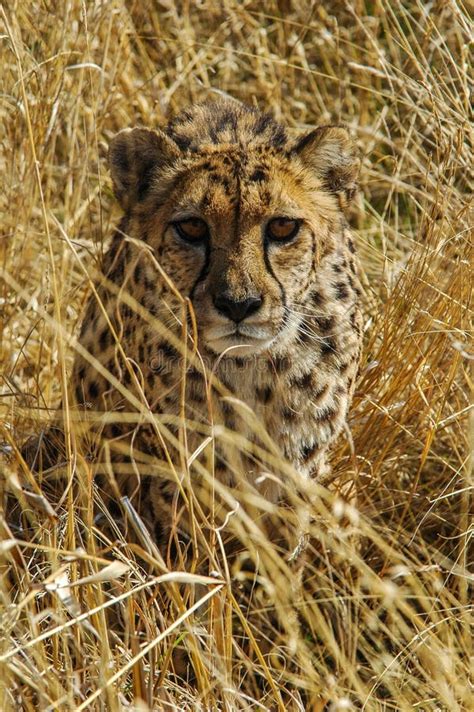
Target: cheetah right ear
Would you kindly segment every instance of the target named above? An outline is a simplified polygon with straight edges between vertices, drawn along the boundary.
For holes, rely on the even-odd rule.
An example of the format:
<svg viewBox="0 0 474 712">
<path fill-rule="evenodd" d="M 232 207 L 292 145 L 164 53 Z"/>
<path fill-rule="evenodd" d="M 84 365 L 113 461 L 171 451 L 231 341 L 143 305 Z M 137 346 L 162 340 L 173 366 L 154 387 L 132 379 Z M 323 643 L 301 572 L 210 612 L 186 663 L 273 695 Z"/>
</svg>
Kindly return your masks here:
<svg viewBox="0 0 474 712">
<path fill-rule="evenodd" d="M 142 128 L 124 129 L 114 137 L 110 145 L 108 159 L 116 197 L 124 210 L 131 208 L 134 204 L 143 200 L 150 185 L 160 169 L 173 164 L 179 157 L 179 149 L 173 141 L 161 131 L 154 131 Z"/>
<path fill-rule="evenodd" d="M 323 126 L 317 128 L 299 139 L 293 150 L 300 158 L 320 179 L 327 190 L 334 193 L 345 193 L 348 201 L 352 199 L 357 189 L 357 181 L 360 162 L 356 154 L 355 148 L 348 132 L 343 126 Z"/>
</svg>

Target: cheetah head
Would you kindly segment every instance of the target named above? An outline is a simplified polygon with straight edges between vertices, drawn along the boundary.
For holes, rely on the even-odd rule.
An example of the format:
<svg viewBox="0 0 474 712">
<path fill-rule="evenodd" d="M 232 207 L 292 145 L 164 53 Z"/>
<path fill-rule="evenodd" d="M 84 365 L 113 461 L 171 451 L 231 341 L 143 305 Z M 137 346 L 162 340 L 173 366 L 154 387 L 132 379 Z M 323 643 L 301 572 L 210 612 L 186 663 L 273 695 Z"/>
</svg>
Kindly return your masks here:
<svg viewBox="0 0 474 712">
<path fill-rule="evenodd" d="M 112 141 L 109 157 L 115 193 L 128 217 L 127 232 L 150 246 L 160 264 L 182 295 L 191 299 L 198 325 L 200 345 L 215 354 L 240 357 L 265 351 L 292 338 L 303 314 L 306 296 L 318 280 L 319 266 L 325 255 L 336 249 L 343 218 L 341 204 L 355 192 L 358 165 L 347 131 L 340 127 L 320 127 L 296 139 L 290 138 L 286 129 L 269 116 L 235 102 L 217 102 L 197 106 L 185 111 L 161 130 L 134 129 L 120 132 Z M 150 265 L 146 281 L 149 299 L 163 300 L 162 281 Z"/>
</svg>

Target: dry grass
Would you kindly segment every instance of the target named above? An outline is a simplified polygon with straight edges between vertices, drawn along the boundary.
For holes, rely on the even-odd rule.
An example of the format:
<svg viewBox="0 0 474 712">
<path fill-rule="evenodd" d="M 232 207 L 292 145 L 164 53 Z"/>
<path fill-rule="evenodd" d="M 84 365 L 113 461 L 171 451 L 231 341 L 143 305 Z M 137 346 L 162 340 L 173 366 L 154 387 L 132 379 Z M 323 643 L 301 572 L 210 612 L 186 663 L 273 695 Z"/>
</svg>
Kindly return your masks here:
<svg viewBox="0 0 474 712">
<path fill-rule="evenodd" d="M 471 76 L 469 62 L 470 19 L 463 2 L 365 2 L 304 3 L 293 0 L 198 2 L 131 0 L 36 2 L 9 0 L 1 14 L 2 238 L 0 244 L 1 361 L 0 414 L 4 456 L 1 462 L 1 486 L 19 500 L 31 530 L 29 538 L 10 531 L 1 510 L 0 710 L 221 710 L 472 710 L 469 670 L 472 573 L 468 569 L 472 480 L 472 412 L 470 406 L 472 236 L 469 231 L 468 199 L 472 185 Z M 365 353 L 351 420 L 354 454 L 343 440 L 333 455 L 335 480 L 328 490 L 314 484 L 303 493 L 290 484 L 294 515 L 309 506 L 313 517 L 312 538 L 301 587 L 290 585 L 296 574 L 242 507 L 235 509 L 231 493 L 216 492 L 230 515 L 227 524 L 259 569 L 258 585 L 242 594 L 226 564 L 219 531 L 196 513 L 200 562 L 184 563 L 189 578 L 169 572 L 145 536 L 140 545 L 127 542 L 117 530 L 109 544 L 95 527 L 90 465 L 74 445 L 65 476 L 74 478 L 56 511 L 48 504 L 46 486 L 31 475 L 17 452 L 24 439 L 49 421 L 65 387 L 87 286 L 78 258 L 92 267 L 117 219 L 105 162 L 107 143 L 116 130 L 136 124 L 153 125 L 185 104 L 212 96 L 217 90 L 269 109 L 295 129 L 341 120 L 351 126 L 364 155 L 359 203 L 352 217 L 364 266 L 367 297 Z M 185 646 L 194 671 L 194 683 L 172 675 L 178 647 Z M 340 487 L 358 492 L 350 505 L 339 495 Z M 216 572 L 213 579 L 197 579 L 197 571 Z"/>
</svg>

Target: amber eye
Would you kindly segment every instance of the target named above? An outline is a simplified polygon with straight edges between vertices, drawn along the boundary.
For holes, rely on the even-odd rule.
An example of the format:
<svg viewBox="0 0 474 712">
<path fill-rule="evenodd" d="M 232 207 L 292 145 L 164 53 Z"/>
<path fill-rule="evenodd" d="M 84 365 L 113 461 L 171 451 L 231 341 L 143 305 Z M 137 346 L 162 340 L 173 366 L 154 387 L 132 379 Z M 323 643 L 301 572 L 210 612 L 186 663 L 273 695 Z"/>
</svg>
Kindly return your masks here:
<svg viewBox="0 0 474 712">
<path fill-rule="evenodd" d="M 300 220 L 283 217 L 271 219 L 266 228 L 266 236 L 270 239 L 276 242 L 288 242 L 298 233 L 300 225 Z"/>
<path fill-rule="evenodd" d="M 203 242 L 208 236 L 209 232 L 207 224 L 201 218 L 190 218 L 173 222 L 173 225 L 176 231 L 181 238 L 190 243 L 196 243 Z"/>
</svg>

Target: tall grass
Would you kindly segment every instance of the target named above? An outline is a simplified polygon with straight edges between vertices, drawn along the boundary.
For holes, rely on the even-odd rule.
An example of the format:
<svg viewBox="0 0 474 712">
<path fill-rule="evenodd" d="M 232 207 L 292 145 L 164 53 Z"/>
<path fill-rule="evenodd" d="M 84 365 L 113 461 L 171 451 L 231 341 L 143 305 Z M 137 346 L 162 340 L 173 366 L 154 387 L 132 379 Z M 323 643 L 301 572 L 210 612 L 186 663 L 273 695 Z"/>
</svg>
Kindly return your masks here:
<svg viewBox="0 0 474 712">
<path fill-rule="evenodd" d="M 202 2 L 104 0 L 51 2 L 9 1 L 1 8 L 1 137 L 2 209 L 0 252 L 1 356 L 0 412 L 2 451 L 0 480 L 5 508 L 20 507 L 22 527 L 12 528 L 10 511 L 0 510 L 0 710 L 347 710 L 472 710 L 469 549 L 472 481 L 472 245 L 469 206 L 472 184 L 472 22 L 463 2 L 361 2 L 306 3 L 289 0 Z M 222 93 L 269 110 L 296 131 L 322 123 L 344 122 L 352 129 L 362 152 L 361 193 L 350 218 L 358 239 L 365 289 L 365 348 L 348 434 L 333 452 L 333 480 L 302 487 L 286 463 L 269 464 L 287 483 L 291 508 L 271 515 L 295 525 L 302 511 L 311 513 L 310 541 L 301 564 L 289 563 L 259 525 L 266 504 L 249 491 L 240 503 L 207 472 L 200 472 L 223 509 L 221 527 L 194 511 L 199 560 L 182 559 L 171 571 L 137 521 L 135 543 L 112 521 L 109 540 L 93 518 L 101 500 L 92 480 L 92 468 L 74 434 L 74 413 L 65 409 L 61 436 L 67 463 L 53 474 L 66 483 L 59 502 L 51 500 L 47 480 L 31 473 L 19 451 L 24 440 L 44 429 L 64 395 L 88 287 L 81 263 L 95 269 L 118 216 L 105 163 L 108 142 L 118 129 L 139 124 L 152 127 L 186 104 Z M 223 541 L 229 530 L 240 541 L 241 558 L 228 563 Z M 184 649 L 193 676 L 185 674 L 177 653 Z"/>
</svg>

